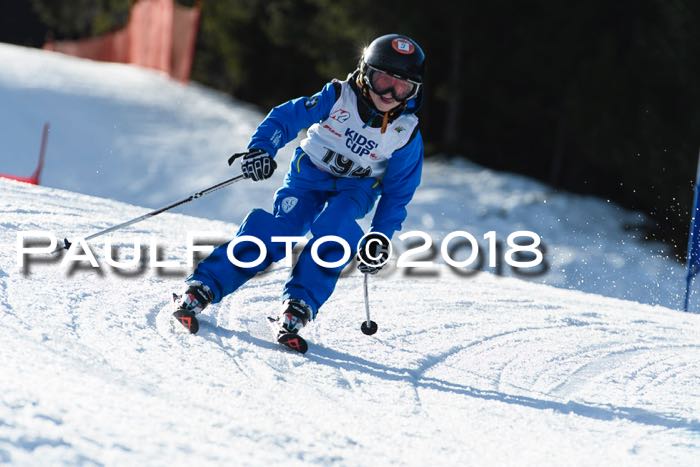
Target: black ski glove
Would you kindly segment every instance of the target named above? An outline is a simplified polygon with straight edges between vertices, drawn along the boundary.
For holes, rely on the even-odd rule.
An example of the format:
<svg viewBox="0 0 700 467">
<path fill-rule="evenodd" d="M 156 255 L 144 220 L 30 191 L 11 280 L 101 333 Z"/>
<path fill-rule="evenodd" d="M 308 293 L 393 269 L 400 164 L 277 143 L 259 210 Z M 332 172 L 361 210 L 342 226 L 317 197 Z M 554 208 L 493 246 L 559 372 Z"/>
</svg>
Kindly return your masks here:
<svg viewBox="0 0 700 467">
<path fill-rule="evenodd" d="M 390 242 L 386 236 L 375 233 L 366 236 L 364 242 L 361 246 L 357 254 L 358 264 L 358 268 L 362 273 L 369 274 L 375 274 L 380 271 L 389 258 L 390 248 Z"/>
<path fill-rule="evenodd" d="M 235 154 L 229 158 L 228 162 L 230 166 L 237 158 L 242 157 L 241 163 L 241 167 L 244 177 L 257 181 L 267 179 L 272 175 L 277 166 L 277 164 L 271 156 L 261 149 L 250 149 L 249 151 Z"/>
</svg>

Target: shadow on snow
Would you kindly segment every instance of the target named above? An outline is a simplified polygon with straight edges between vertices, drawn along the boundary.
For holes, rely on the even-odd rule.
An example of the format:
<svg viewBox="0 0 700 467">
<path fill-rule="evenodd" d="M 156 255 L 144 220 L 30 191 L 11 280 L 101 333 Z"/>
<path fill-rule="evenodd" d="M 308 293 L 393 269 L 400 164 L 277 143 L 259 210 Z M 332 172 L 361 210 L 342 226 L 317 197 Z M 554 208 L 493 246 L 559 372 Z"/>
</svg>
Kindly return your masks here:
<svg viewBox="0 0 700 467">
<path fill-rule="evenodd" d="M 492 390 L 484 390 L 431 377 L 424 376 L 424 370 L 394 367 L 380 364 L 356 356 L 331 349 L 318 344 L 312 344 L 304 358 L 315 363 L 354 372 L 361 372 L 384 380 L 408 382 L 416 388 L 430 389 L 464 396 L 542 410 L 549 410 L 562 414 L 572 414 L 593 419 L 605 421 L 625 420 L 646 425 L 657 426 L 672 429 L 683 429 L 700 433 L 700 421 L 631 407 L 621 407 L 610 405 L 597 405 L 581 403 L 573 401 L 561 402 L 520 395 L 514 395 Z M 205 333 L 197 334 L 222 346 L 221 337 L 229 338 L 234 337 L 240 340 L 268 350 L 287 351 L 274 342 L 254 337 L 246 332 L 227 329 L 202 321 L 200 329 L 219 337 L 214 339 L 207 337 Z"/>
</svg>

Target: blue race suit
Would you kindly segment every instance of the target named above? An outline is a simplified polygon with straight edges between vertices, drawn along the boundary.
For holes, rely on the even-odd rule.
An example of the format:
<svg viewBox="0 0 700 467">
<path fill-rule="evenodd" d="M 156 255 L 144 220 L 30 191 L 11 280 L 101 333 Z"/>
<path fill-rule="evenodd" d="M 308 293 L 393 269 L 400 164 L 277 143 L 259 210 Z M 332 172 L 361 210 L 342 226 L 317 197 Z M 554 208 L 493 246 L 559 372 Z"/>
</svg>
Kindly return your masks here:
<svg viewBox="0 0 700 467">
<path fill-rule="evenodd" d="M 271 241 L 272 236 L 303 236 L 310 231 L 313 236 L 302 251 L 284 287 L 283 299 L 300 299 L 311 307 L 314 316 L 332 293 L 340 273 L 346 264 L 335 268 L 326 268 L 316 264 L 311 255 L 311 248 L 317 239 L 329 235 L 340 236 L 350 244 L 353 256 L 363 232 L 356 220 L 366 216 L 381 195 L 373 220 L 371 230 L 383 233 L 390 238 L 400 227 L 406 216 L 406 207 L 420 182 L 423 157 L 423 144 L 417 127 L 407 144 L 393 152 L 381 180 L 371 177 L 358 178 L 340 177 L 319 168 L 311 162 L 308 155 L 298 148 L 292 160 L 283 185 L 274 195 L 272 214 L 262 209 L 254 209 L 245 218 L 236 235 L 251 235 L 263 241 L 267 248 L 267 257 L 256 267 L 242 268 L 230 263 L 226 251 L 229 243 L 219 246 L 199 264 L 188 280 L 199 280 L 210 287 L 214 295 L 213 304 L 233 292 L 255 275 L 285 257 L 285 244 Z M 263 149 L 273 157 L 279 149 L 295 138 L 300 130 L 327 119 L 340 93 L 338 83 L 330 82 L 316 95 L 292 100 L 273 108 L 256 130 L 248 147 Z M 260 249 L 251 242 L 242 242 L 233 247 L 233 254 L 239 261 L 250 262 L 259 257 Z M 318 249 L 318 255 L 327 262 L 335 262 L 343 257 L 343 248 L 335 242 L 324 242 Z M 418 104 L 413 99 L 407 103 L 404 112 L 416 112 Z"/>
</svg>

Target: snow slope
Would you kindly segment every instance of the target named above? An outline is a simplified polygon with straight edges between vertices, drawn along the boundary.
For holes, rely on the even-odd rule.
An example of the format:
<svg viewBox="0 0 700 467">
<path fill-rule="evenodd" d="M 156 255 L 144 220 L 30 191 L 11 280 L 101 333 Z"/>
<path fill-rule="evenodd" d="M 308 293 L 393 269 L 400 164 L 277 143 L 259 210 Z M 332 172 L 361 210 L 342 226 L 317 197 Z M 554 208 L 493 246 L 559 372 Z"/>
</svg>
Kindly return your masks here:
<svg viewBox="0 0 700 467">
<path fill-rule="evenodd" d="M 156 73 L 118 64 L 97 63 L 33 49 L 0 44 L 0 171 L 28 176 L 34 167 L 41 128 L 46 120 L 52 124 L 43 184 L 50 186 L 155 208 L 174 202 L 235 173 L 224 162 L 231 153 L 242 150 L 263 115 L 248 106 L 194 84 L 184 86 Z M 626 227 L 642 223 L 643 215 L 626 211 L 603 200 L 554 192 L 549 188 L 526 178 L 498 173 L 467 163 L 431 160 L 426 164 L 423 182 L 410 208 L 404 231 L 418 229 L 429 232 L 436 242 L 453 230 L 467 230 L 479 238 L 494 229 L 502 241 L 510 232 L 525 229 L 540 233 L 547 248 L 548 271 L 527 280 L 679 309 L 684 289 L 684 269 L 656 244 L 639 242 L 640 232 Z M 279 186 L 285 170 L 279 169 L 271 181 L 260 183 L 242 183 L 180 208 L 180 212 L 238 223 L 252 207 L 269 207 L 274 189 Z M 294 145 L 290 145 L 277 156 L 281 169 L 287 164 Z M 514 275 L 507 266 L 502 274 Z"/>
<path fill-rule="evenodd" d="M 85 267 L 67 274 L 58 263 L 32 263 L 26 275 L 18 268 L 15 243 L 17 231 L 44 229 L 73 237 L 143 213 L 143 208 L 65 191 L 0 180 L 0 362 L 0 461 L 20 465 L 103 464 L 212 465 L 696 465 L 700 449 L 700 316 L 485 274 L 465 280 L 443 270 L 438 277 L 407 280 L 397 274 L 372 279 L 370 297 L 379 332 L 371 338 L 358 332 L 364 314 L 360 275 L 345 277 L 317 320 L 303 330 L 312 346 L 306 357 L 282 351 L 273 343 L 265 317 L 277 310 L 280 291 L 288 270 L 278 265 L 206 312 L 199 336 L 172 332 L 168 294 L 180 288 L 180 274 L 119 275 L 107 267 L 100 273 Z M 230 232 L 234 225 L 166 213 L 129 229 L 117 238 L 118 245 L 128 245 L 134 237 L 155 233 L 167 259 L 183 259 L 185 227 Z"/>
</svg>

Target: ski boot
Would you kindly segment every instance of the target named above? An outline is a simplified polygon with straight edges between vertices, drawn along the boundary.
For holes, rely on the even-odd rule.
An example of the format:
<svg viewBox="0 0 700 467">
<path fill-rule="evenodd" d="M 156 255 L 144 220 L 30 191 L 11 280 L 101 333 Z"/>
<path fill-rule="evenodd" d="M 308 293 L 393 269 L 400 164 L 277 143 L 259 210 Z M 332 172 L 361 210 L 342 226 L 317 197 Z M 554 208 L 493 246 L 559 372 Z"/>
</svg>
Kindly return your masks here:
<svg viewBox="0 0 700 467">
<path fill-rule="evenodd" d="M 195 334 L 199 328 L 199 324 L 195 315 L 205 309 L 213 299 L 213 294 L 210 288 L 199 281 L 190 281 L 186 290 L 183 295 L 179 296 L 173 293 L 173 299 L 177 306 L 177 308 L 173 315 L 190 333 Z"/>
<path fill-rule="evenodd" d="M 284 302 L 285 307 L 280 317 L 278 318 L 279 326 L 277 342 L 291 349 L 303 354 L 308 350 L 308 344 L 298 333 L 307 323 L 312 317 L 312 312 L 309 306 L 302 300 L 290 299 Z"/>
</svg>

